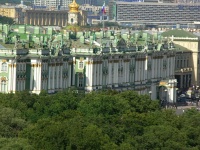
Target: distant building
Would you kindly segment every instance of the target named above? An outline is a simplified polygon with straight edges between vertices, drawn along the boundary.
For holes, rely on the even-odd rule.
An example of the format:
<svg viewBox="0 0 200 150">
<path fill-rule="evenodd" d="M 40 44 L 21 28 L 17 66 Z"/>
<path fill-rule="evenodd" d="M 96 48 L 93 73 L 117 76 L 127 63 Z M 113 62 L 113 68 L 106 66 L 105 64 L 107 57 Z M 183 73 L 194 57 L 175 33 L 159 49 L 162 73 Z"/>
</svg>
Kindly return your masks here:
<svg viewBox="0 0 200 150">
<path fill-rule="evenodd" d="M 5 47 L 0 47 L 0 92 L 6 93 L 27 90 L 33 93 L 39 94 L 43 89 L 49 92 L 47 93 L 52 93 L 74 87 L 79 91 L 88 92 L 99 90 L 106 90 L 111 89 L 119 91 L 132 90 L 136 91 L 140 94 L 147 94 L 153 99 L 164 99 L 171 103 L 176 102 L 176 80 L 174 77 L 176 47 L 174 47 L 172 42 L 157 33 L 149 34 L 151 33 L 136 31 L 127 31 L 125 32 L 115 29 L 104 31 L 81 31 L 77 32 L 71 31 L 64 31 L 64 33 L 57 33 L 50 27 L 46 29 L 35 26 L 29 26 L 23 25 L 13 28 L 12 36 L 9 31 L 10 27 L 7 25 L 0 25 L 4 36 L 0 35 L 1 42 Z"/>
<path fill-rule="evenodd" d="M 67 10 L 41 10 L 37 9 L 33 10 L 26 10 L 25 15 L 25 24 L 35 25 L 42 26 L 65 26 L 72 21 L 72 18 L 75 24 L 75 21 L 77 25 L 83 26 L 87 24 L 87 14 L 85 11 L 81 10 L 79 10 L 79 6 L 80 5 L 76 4 L 75 0 L 68 6 L 70 7 L 69 11 Z"/>
<path fill-rule="evenodd" d="M 83 4 L 87 4 L 96 6 L 97 4 L 97 0 L 83 0 Z"/>
<path fill-rule="evenodd" d="M 177 88 L 182 89 L 187 89 L 190 87 L 198 85 L 199 87 L 200 83 L 200 54 L 198 53 L 200 50 L 200 40 L 198 36 L 192 33 L 182 30 L 178 29 L 180 30 L 170 30 L 163 33 L 163 36 L 168 37 L 172 40 L 175 45 L 176 48 L 177 46 L 175 65 L 175 77 L 177 80 Z"/>
<path fill-rule="evenodd" d="M 109 15 L 108 13 L 109 16 L 109 20 L 116 20 L 116 5 L 114 0 L 110 0 L 108 5 L 109 9 Z"/>
<path fill-rule="evenodd" d="M 60 7 L 66 7 L 66 9 L 71 2 L 72 4 L 72 0 L 33 0 L 33 5 L 36 6 L 40 6 L 51 7 L 55 8 Z"/>
<path fill-rule="evenodd" d="M 134 25 L 138 24 L 157 25 L 162 25 L 164 26 L 175 27 L 177 24 L 184 25 L 186 28 L 188 23 L 192 23 L 195 21 L 200 21 L 200 3 L 194 3 L 196 4 L 190 3 L 155 3 L 135 2 L 127 2 L 117 1 L 115 4 L 116 9 L 112 9 L 113 11 L 110 17 L 113 18 L 114 16 L 116 21 L 122 23 L 131 23 Z M 112 7 L 112 5 L 109 6 Z"/>
<path fill-rule="evenodd" d="M 21 24 L 25 23 L 24 22 L 24 17 L 23 8 L 21 7 L 10 5 L 0 5 L 0 15 L 3 16 L 9 17 L 13 19 L 16 23 Z"/>
<path fill-rule="evenodd" d="M 102 22 L 103 21 L 103 17 L 104 17 L 104 20 L 108 21 L 109 19 L 109 7 L 107 6 L 105 6 L 105 12 L 106 12 L 103 16 L 102 12 L 102 6 L 94 6 L 87 4 L 83 5 L 80 6 L 80 10 L 88 11 L 87 12 L 87 23 L 90 24 L 97 24 Z"/>
<path fill-rule="evenodd" d="M 42 10 L 26 10 L 25 15 L 25 24 L 33 25 L 44 26 L 65 26 L 67 25 L 68 15 L 65 15 L 69 12 L 67 11 L 58 11 Z"/>
</svg>

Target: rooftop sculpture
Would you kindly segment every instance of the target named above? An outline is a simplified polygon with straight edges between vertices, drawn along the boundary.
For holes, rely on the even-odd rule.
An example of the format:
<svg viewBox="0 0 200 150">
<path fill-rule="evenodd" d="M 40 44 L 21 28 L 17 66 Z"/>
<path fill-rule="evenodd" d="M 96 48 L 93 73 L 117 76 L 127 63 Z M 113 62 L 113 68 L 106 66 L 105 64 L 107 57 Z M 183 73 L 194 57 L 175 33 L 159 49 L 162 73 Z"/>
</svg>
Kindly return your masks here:
<svg viewBox="0 0 200 150">
<path fill-rule="evenodd" d="M 13 50 L 22 49 L 28 49 L 32 51 L 36 50 L 37 51 L 45 51 L 44 55 L 53 55 L 51 56 L 62 54 L 69 54 L 82 53 L 87 54 L 86 51 L 88 52 L 92 50 L 95 55 L 99 51 L 99 53 L 114 53 L 137 52 L 156 51 L 165 50 L 169 50 L 173 48 L 173 47 L 169 45 L 169 41 L 167 38 L 163 38 L 158 34 L 152 34 L 142 31 L 133 31 L 127 30 L 127 31 L 116 29 L 109 30 L 105 31 L 73 31 L 55 32 L 52 27 L 46 28 L 41 28 L 37 26 L 32 26 L 32 27 L 24 25 L 12 27 L 12 31 L 9 25 L 2 25 L 1 23 L 0 28 L 2 32 L 0 38 L 6 49 L 7 48 L 6 44 L 13 45 Z"/>
</svg>

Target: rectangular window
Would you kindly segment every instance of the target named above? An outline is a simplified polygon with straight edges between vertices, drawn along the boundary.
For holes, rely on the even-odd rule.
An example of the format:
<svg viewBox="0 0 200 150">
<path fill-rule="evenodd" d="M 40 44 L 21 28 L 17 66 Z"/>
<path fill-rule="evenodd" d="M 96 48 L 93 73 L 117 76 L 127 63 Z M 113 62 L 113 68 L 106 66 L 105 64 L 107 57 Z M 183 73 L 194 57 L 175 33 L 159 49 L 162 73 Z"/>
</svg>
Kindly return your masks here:
<svg viewBox="0 0 200 150">
<path fill-rule="evenodd" d="M 83 62 L 79 62 L 79 69 L 83 69 L 84 65 L 83 66 Z"/>
</svg>

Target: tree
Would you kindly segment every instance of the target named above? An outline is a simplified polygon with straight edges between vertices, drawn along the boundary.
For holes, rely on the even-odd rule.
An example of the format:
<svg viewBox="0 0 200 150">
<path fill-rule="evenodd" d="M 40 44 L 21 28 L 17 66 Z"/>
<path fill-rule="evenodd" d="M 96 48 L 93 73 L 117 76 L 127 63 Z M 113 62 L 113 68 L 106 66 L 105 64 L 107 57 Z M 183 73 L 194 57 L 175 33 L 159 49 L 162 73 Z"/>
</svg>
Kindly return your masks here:
<svg viewBox="0 0 200 150">
<path fill-rule="evenodd" d="M 14 22 L 15 21 L 11 18 L 3 16 L 0 16 L 0 23 L 5 24 L 13 24 Z"/>
<path fill-rule="evenodd" d="M 13 150 L 11 149 L 18 150 L 23 150 L 21 149 L 26 150 L 34 150 L 34 148 L 29 144 L 27 139 L 19 138 L 0 138 L 0 149 L 5 150 Z"/>
<path fill-rule="evenodd" d="M 27 124 L 25 120 L 20 117 L 21 116 L 20 111 L 12 109 L 13 108 L 0 107 L 0 136 L 2 137 L 6 137 L 8 138 L 13 137 L 17 137 L 19 132 L 20 131 L 24 128 L 25 128 Z"/>
<path fill-rule="evenodd" d="M 18 92 L 14 94 L 0 94 L 0 149 L 46 149 L 50 150 L 59 149 L 73 149 L 98 149 L 120 150 L 145 149 L 182 149 L 193 150 L 200 149 L 200 143 L 199 145 L 200 135 L 199 136 L 200 128 L 200 113 L 194 109 L 187 110 L 183 115 L 176 115 L 174 110 L 169 110 L 161 109 L 157 100 L 150 100 L 149 95 L 139 95 L 133 91 L 119 92 L 111 90 L 94 92 L 84 95 L 85 94 L 76 93 L 72 91 L 59 92 L 53 95 L 49 95 L 45 92 L 43 92 L 39 95 L 31 94 L 27 92 Z"/>
<path fill-rule="evenodd" d="M 138 141 L 137 149 L 148 149 L 150 150 L 163 148 L 161 149 L 175 149 L 173 150 L 182 149 L 188 149 L 187 144 L 187 138 L 185 133 L 180 131 L 175 128 L 171 127 L 173 126 L 162 125 L 158 125 L 156 126 L 150 126 L 146 127 L 143 135 L 139 137 L 137 137 Z M 142 144 L 139 144 L 140 143 Z"/>
</svg>

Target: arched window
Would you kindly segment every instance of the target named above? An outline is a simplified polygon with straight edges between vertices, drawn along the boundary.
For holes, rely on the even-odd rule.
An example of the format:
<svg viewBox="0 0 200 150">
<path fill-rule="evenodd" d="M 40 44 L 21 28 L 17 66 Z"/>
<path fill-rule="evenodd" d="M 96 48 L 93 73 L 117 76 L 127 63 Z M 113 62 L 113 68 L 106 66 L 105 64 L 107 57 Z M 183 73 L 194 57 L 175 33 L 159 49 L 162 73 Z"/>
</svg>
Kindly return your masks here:
<svg viewBox="0 0 200 150">
<path fill-rule="evenodd" d="M 2 62 L 1 71 L 7 71 L 7 63 L 5 61 L 3 64 Z"/>
<path fill-rule="evenodd" d="M 72 17 L 71 19 L 71 23 L 75 22 L 74 21 Z"/>
<path fill-rule="evenodd" d="M 5 93 L 6 91 L 6 78 L 5 77 L 1 77 L 1 92 Z"/>
</svg>

